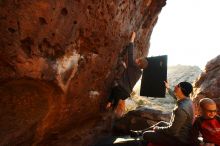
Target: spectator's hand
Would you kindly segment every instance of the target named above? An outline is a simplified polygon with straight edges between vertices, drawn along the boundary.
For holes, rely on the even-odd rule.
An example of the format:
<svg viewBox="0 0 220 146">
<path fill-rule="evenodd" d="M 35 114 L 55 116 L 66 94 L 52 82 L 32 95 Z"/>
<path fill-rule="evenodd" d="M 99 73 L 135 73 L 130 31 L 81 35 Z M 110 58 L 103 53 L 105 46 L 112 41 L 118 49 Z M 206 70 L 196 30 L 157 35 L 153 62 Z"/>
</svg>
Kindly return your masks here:
<svg viewBox="0 0 220 146">
<path fill-rule="evenodd" d="M 165 81 L 164 80 L 165 86 L 168 90 L 169 88 L 169 83 Z"/>
</svg>

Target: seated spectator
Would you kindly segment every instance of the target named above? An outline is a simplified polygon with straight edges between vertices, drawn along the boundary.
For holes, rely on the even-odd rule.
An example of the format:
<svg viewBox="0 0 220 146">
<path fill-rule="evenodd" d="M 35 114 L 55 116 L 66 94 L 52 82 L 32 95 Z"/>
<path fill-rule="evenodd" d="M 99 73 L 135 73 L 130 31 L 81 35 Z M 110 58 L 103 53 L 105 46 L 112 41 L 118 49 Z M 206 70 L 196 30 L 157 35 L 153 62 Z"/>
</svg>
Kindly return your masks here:
<svg viewBox="0 0 220 146">
<path fill-rule="evenodd" d="M 191 130 L 193 122 L 194 117 L 193 104 L 189 96 L 193 89 L 191 84 L 187 82 L 181 82 L 177 85 L 175 87 L 174 92 L 170 89 L 168 84 L 165 82 L 166 87 L 168 91 L 177 101 L 176 107 L 174 109 L 171 117 L 170 122 L 160 122 L 147 129 L 148 130 L 143 133 L 143 137 L 146 142 L 150 143 L 150 145 L 172 146 L 187 146 L 191 145 L 191 140 L 190 142 L 191 136 Z M 137 131 L 136 134 L 140 134 L 140 131 Z M 136 132 L 132 132 L 133 135 Z"/>
<path fill-rule="evenodd" d="M 220 118 L 217 114 L 217 109 L 216 104 L 212 99 L 208 98 L 202 98 L 199 103 L 200 111 L 201 115 L 198 117 L 196 119 L 193 126 L 193 134 L 194 134 L 193 138 L 196 143 L 195 145 L 211 146 L 220 146 Z M 198 140 L 199 135 L 200 133 L 203 139 L 203 143 L 201 145 Z"/>
</svg>

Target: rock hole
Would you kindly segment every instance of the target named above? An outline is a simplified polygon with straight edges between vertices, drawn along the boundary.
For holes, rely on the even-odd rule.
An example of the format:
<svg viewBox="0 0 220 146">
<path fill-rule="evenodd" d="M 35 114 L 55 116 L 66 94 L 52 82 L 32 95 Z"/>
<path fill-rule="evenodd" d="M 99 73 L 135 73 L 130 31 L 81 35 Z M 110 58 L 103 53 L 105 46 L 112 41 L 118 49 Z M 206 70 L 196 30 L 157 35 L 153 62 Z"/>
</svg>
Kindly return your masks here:
<svg viewBox="0 0 220 146">
<path fill-rule="evenodd" d="M 77 24 L 77 21 L 72 22 L 75 24 Z"/>
<path fill-rule="evenodd" d="M 62 8 L 61 13 L 64 17 L 65 16 L 69 13 L 68 12 L 66 8 Z"/>
<path fill-rule="evenodd" d="M 79 35 L 82 36 L 84 35 L 84 31 L 83 28 L 80 28 L 79 31 Z"/>
<path fill-rule="evenodd" d="M 43 44 L 47 44 L 46 45 L 49 49 L 51 46 L 51 45 L 47 38 L 43 38 L 43 42 L 42 40 Z"/>
<path fill-rule="evenodd" d="M 97 49 L 98 48 L 92 48 L 91 52 L 92 50 L 92 54 L 93 53 L 98 55 L 99 53 Z"/>
<path fill-rule="evenodd" d="M 16 30 L 15 29 L 10 27 L 9 29 L 8 27 L 8 31 L 12 33 L 16 32 Z"/>
<path fill-rule="evenodd" d="M 103 16 L 104 14 L 101 10 L 100 14 Z"/>
<path fill-rule="evenodd" d="M 38 47 L 40 49 L 42 49 L 42 44 L 39 44 Z"/>
<path fill-rule="evenodd" d="M 0 20 L 6 20 L 8 18 L 5 16 L 0 16 Z"/>
<path fill-rule="evenodd" d="M 47 20 L 46 22 L 45 18 L 41 17 L 39 17 L 39 22 L 42 26 L 43 25 L 47 24 Z"/>
<path fill-rule="evenodd" d="M 89 4 L 87 8 L 90 10 L 91 10 L 91 6 Z"/>
<path fill-rule="evenodd" d="M 55 35 L 55 33 L 52 33 L 53 38 Z"/>
<path fill-rule="evenodd" d="M 96 42 L 100 42 L 100 40 L 101 39 L 97 38 L 93 40 Z"/>
<path fill-rule="evenodd" d="M 26 38 L 20 41 L 21 42 L 21 46 L 25 53 L 30 56 L 31 54 L 31 46 L 34 45 L 34 41 L 31 39 L 33 38 L 27 37 Z"/>
<path fill-rule="evenodd" d="M 44 78 L 45 76 L 45 74 L 43 72 L 41 75 L 41 78 Z"/>
</svg>

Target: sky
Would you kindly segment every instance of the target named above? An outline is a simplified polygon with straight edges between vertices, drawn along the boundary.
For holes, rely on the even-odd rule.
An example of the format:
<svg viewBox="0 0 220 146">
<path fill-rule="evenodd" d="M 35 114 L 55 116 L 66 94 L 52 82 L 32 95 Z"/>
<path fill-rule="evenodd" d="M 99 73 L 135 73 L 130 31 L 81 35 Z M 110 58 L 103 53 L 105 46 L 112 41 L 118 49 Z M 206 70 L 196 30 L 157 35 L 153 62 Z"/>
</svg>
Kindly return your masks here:
<svg viewBox="0 0 220 146">
<path fill-rule="evenodd" d="M 168 66 L 180 64 L 183 65 L 196 65 L 203 69 L 208 61 L 220 54 L 220 0 L 167 0 L 166 6 L 164 7 L 159 15 L 158 21 L 154 28 L 151 38 L 151 44 L 148 56 L 155 56 L 167 54 L 168 56 Z"/>
</svg>

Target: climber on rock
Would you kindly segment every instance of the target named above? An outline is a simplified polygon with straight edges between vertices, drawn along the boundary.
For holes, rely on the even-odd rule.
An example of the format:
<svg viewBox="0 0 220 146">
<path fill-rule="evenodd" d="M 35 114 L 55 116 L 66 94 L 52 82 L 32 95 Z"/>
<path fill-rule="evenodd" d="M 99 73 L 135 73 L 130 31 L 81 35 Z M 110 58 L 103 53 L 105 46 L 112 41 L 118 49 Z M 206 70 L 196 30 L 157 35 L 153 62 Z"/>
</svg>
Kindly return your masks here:
<svg viewBox="0 0 220 146">
<path fill-rule="evenodd" d="M 117 118 L 119 118 L 124 114 L 125 108 L 125 99 L 129 97 L 131 93 L 134 86 L 139 79 L 141 77 L 142 73 L 141 69 L 147 68 L 148 64 L 147 60 L 143 57 L 135 59 L 133 58 L 137 58 L 133 55 L 134 44 L 134 40 L 136 36 L 136 33 L 134 32 L 133 31 L 130 40 L 130 42 L 123 51 L 121 55 L 126 55 L 127 53 L 127 57 L 126 61 L 119 59 L 122 57 L 119 57 L 118 65 L 119 67 L 118 72 L 114 81 L 114 84 L 110 94 L 106 108 L 108 109 L 112 108 L 114 111 Z"/>
</svg>

